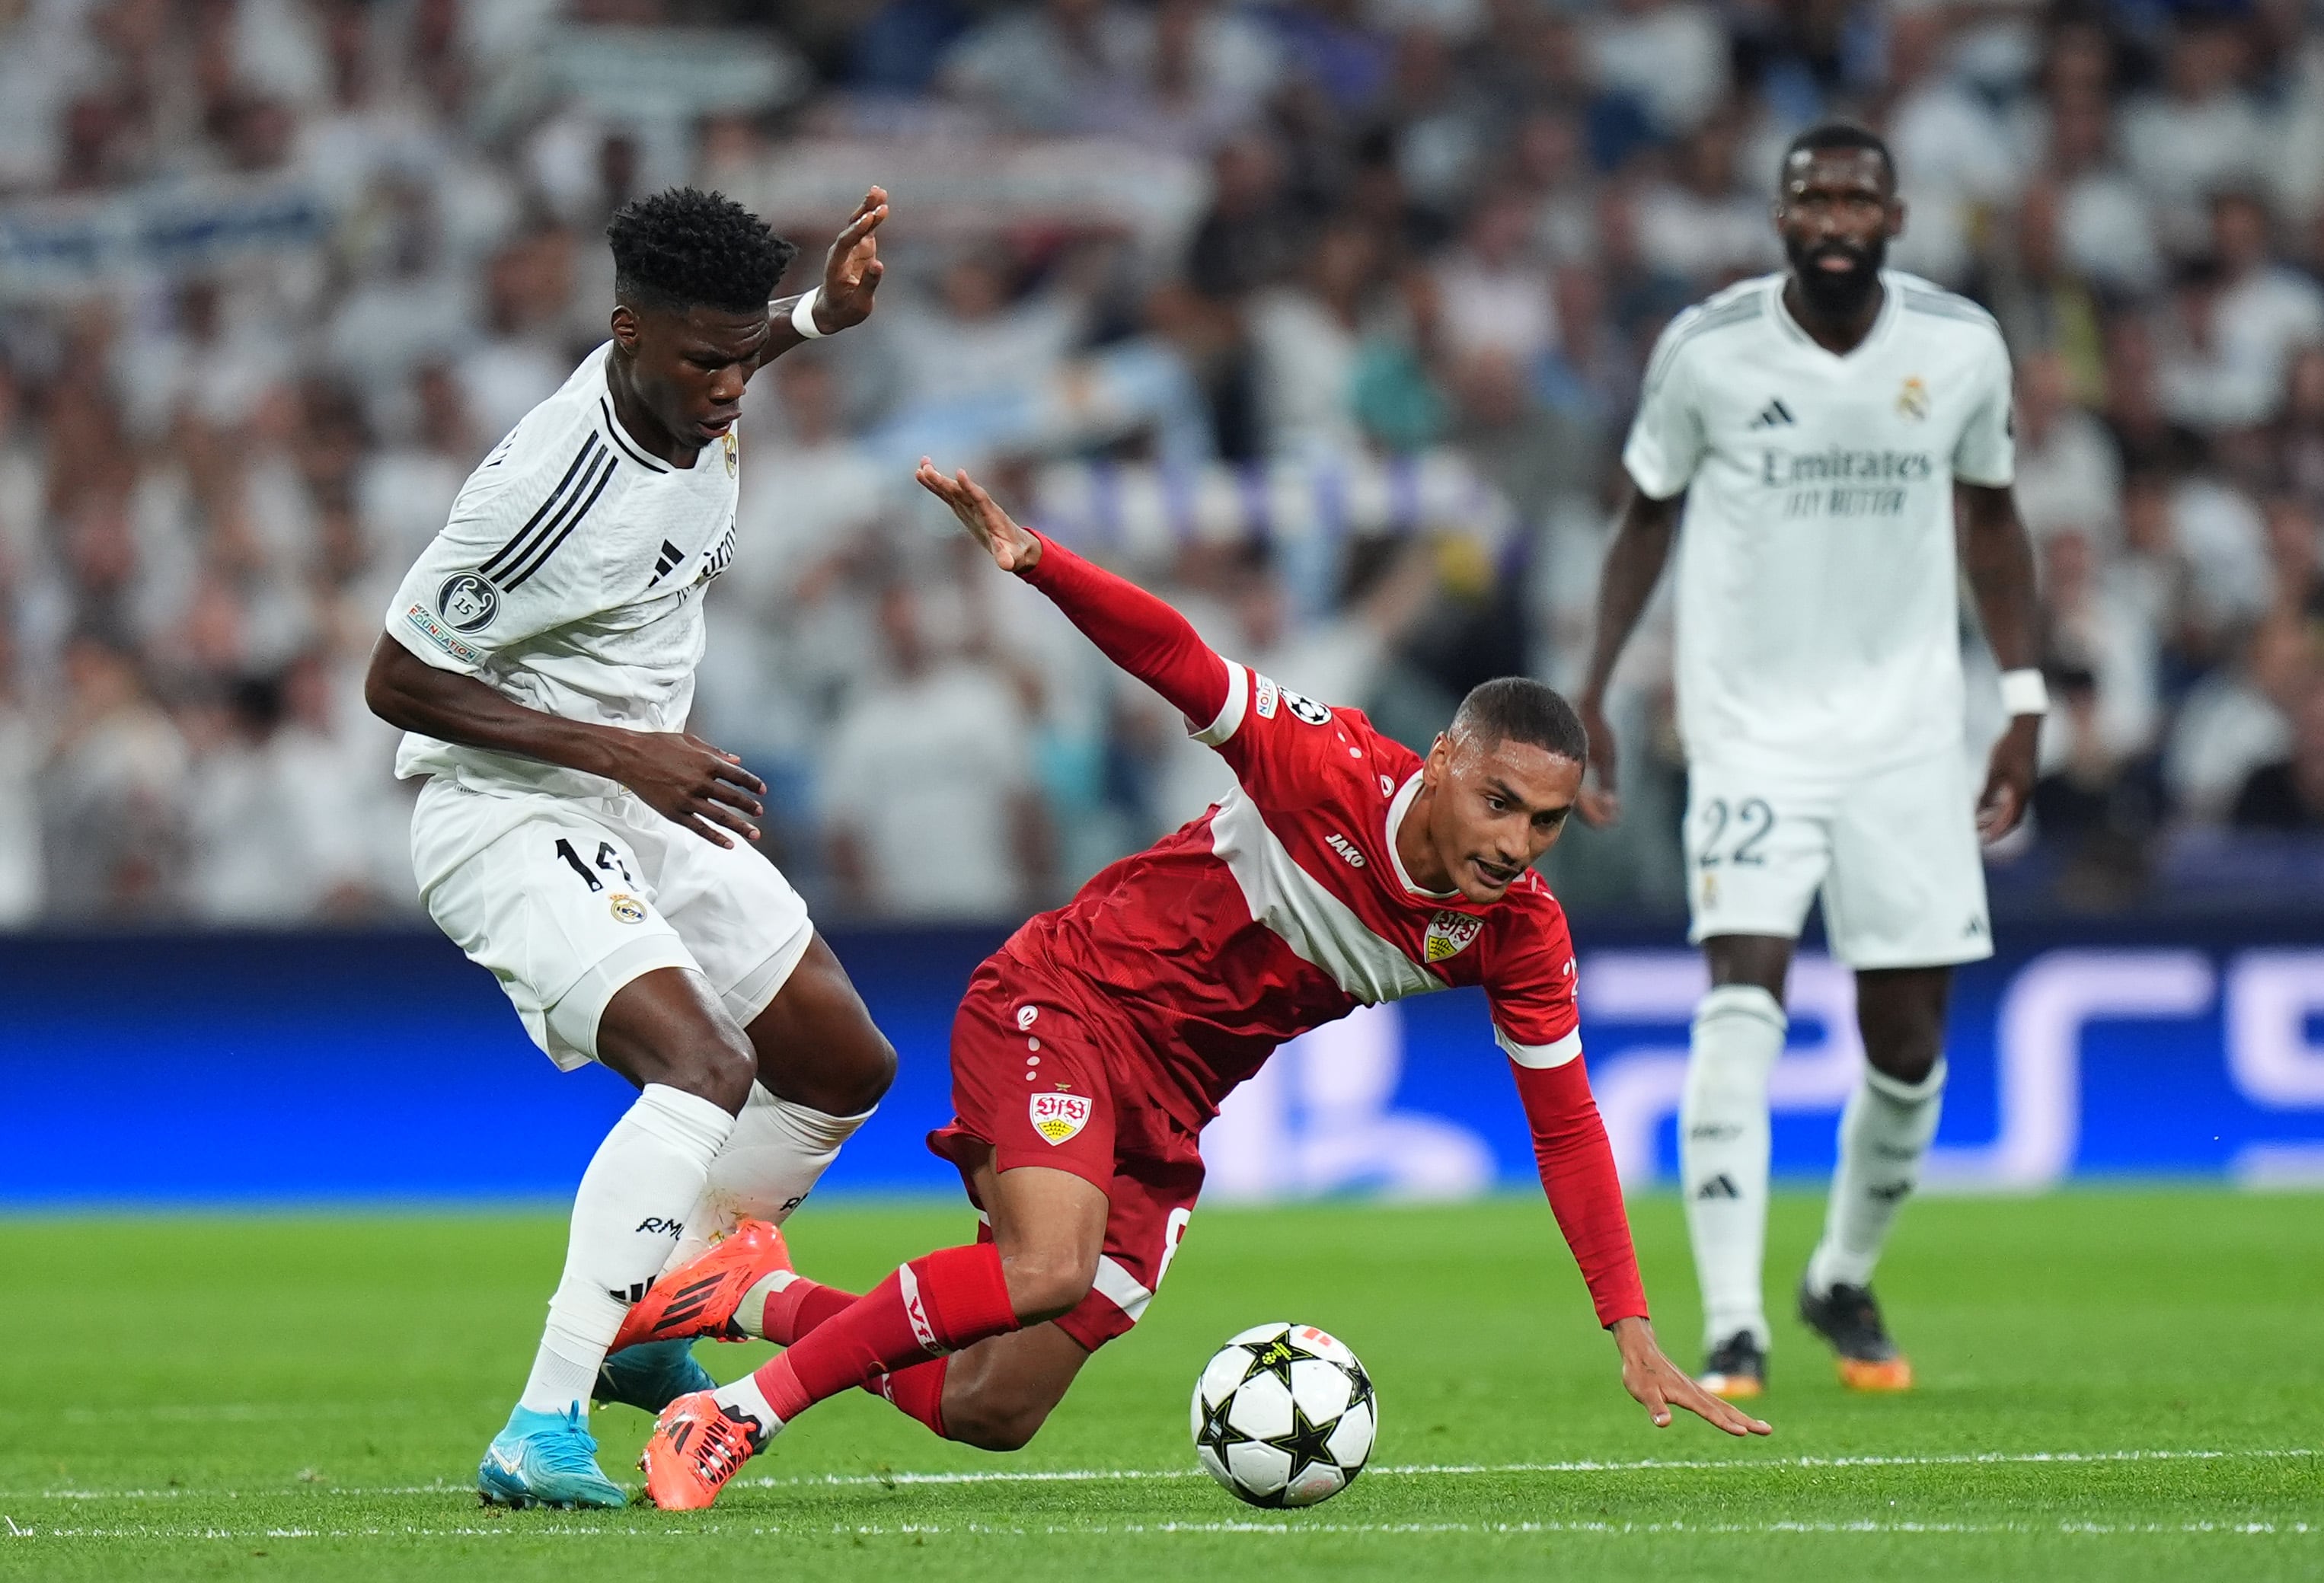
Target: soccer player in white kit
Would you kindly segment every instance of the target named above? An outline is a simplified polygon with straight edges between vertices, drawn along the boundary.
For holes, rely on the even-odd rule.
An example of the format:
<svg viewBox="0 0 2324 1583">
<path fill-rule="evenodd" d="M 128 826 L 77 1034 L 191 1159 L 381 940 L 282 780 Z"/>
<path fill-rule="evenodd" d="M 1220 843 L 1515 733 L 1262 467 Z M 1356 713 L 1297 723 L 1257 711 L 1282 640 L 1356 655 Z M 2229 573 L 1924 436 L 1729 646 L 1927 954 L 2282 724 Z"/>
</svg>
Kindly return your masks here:
<svg viewBox="0 0 2324 1583">
<path fill-rule="evenodd" d="M 1712 986 L 1696 1010 L 1680 1120 L 1683 1186 L 1705 1314 L 1706 1385 L 1732 1397 L 1760 1394 L 1770 1341 L 1761 1287 L 1768 1169 L 1767 1081 L 1787 1035 L 1783 990 L 1797 934 L 1819 889 L 1831 951 L 1855 971 L 1867 1068 L 1844 1109 L 1825 1229 L 1798 1290 L 1801 1316 L 1835 1348 L 1844 1385 L 1870 1391 L 1910 1388 L 1911 1367 L 1888 1335 L 1869 1282 L 1897 1209 L 1914 1189 L 1939 1118 L 1950 967 L 1991 953 L 1979 843 L 2014 827 L 2031 791 L 2043 690 L 2030 548 L 2012 502 L 2011 365 L 1997 324 L 1971 302 L 1881 264 L 1904 218 L 1888 150 L 1863 128 L 1832 124 L 1802 133 L 1786 151 L 1774 216 L 1790 268 L 1729 288 L 1674 319 L 1652 355 L 1623 458 L 1633 485 L 1602 575 L 1595 645 L 1578 707 L 1590 732 L 1596 786 L 1580 805 L 1593 824 L 1615 817 L 1616 743 L 1602 708 L 1609 680 L 1680 528 L 1675 613 L 1677 705 L 1690 780 L 1683 833 L 1693 941 L 1704 949 Z M 1957 587 L 1964 570 L 1997 661 L 2008 722 L 1978 790 L 1967 766 Z"/>
<path fill-rule="evenodd" d="M 561 1069 L 600 1061 L 641 1091 L 597 1149 L 576 1190 L 565 1268 L 520 1403 L 478 1468 L 482 1498 L 505 1505 L 620 1506 L 628 1497 L 599 1469 L 586 1420 L 592 1394 L 653 1411 L 710 1381 L 681 1343 L 608 1350 L 628 1311 L 669 1261 L 688 1259 L 744 1216 L 780 1222 L 887 1090 L 896 1058 L 783 875 L 752 849 L 764 787 L 731 756 L 684 732 L 705 637 L 703 595 L 734 557 L 739 407 L 749 377 L 776 355 L 866 318 L 881 273 L 874 235 L 888 208 L 875 187 L 832 244 L 816 290 L 769 300 L 797 250 L 722 195 L 678 189 L 628 205 L 607 227 L 617 272 L 611 338 L 492 451 L 463 486 L 446 527 L 403 580 L 372 659 L 365 696 L 376 714 L 406 731 L 397 774 L 428 777 L 413 816 L 413 858 L 421 898 L 444 932 L 499 980 L 532 1039 Z"/>
</svg>

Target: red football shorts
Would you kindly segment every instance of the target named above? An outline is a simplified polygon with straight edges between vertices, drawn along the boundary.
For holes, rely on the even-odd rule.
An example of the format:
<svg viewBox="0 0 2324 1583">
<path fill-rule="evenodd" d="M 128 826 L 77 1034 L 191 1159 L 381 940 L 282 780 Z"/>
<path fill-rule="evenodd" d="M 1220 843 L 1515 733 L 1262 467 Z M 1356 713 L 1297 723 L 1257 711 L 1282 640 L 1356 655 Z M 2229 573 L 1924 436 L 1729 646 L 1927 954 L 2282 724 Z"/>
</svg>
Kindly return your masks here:
<svg viewBox="0 0 2324 1583">
<path fill-rule="evenodd" d="M 928 1136 L 930 1149 L 966 1170 L 990 1145 L 998 1171 L 1040 1165 L 1070 1172 L 1099 1187 L 1110 1201 L 1105 1239 L 1093 1289 L 1081 1303 L 1056 1322 L 1091 1351 L 1131 1329 L 1157 1289 L 1189 1220 L 1204 1174 L 1195 1136 L 1138 1089 L 1138 1054 L 1082 1015 L 1074 991 L 1003 956 L 979 967 L 955 1017 L 951 1049 L 955 1121 Z"/>
</svg>

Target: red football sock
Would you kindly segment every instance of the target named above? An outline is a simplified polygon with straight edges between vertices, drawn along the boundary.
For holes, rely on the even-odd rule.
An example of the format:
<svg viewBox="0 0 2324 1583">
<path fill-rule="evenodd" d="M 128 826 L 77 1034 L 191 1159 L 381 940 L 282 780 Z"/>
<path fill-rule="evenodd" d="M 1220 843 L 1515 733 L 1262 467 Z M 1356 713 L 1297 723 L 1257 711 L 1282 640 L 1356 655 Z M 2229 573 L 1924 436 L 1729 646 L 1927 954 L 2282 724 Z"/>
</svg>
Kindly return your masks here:
<svg viewBox="0 0 2324 1583">
<path fill-rule="evenodd" d="M 942 1417 L 942 1398 L 949 1359 L 948 1356 L 912 1366 L 890 1374 L 882 1374 L 863 1388 L 885 1400 L 908 1416 L 918 1420 L 940 1437 L 950 1439 Z"/>
<path fill-rule="evenodd" d="M 771 1293 L 763 1302 L 761 1334 L 765 1339 L 788 1348 L 858 1301 L 858 1295 L 801 1276 Z"/>
<path fill-rule="evenodd" d="M 1019 1327 L 1009 1297 L 999 1250 L 989 1243 L 939 1250 L 906 1264 L 866 1294 L 755 1372 L 753 1379 L 775 1414 L 786 1423 L 816 1402 L 899 1370 Z"/>
</svg>

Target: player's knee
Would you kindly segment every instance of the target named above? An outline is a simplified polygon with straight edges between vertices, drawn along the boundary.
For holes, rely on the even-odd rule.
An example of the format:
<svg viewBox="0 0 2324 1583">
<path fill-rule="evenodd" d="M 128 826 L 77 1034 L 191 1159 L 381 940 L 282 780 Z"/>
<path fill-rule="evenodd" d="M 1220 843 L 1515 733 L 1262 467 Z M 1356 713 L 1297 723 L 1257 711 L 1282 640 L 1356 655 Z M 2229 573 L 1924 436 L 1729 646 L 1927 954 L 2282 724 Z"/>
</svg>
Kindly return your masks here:
<svg viewBox="0 0 2324 1583">
<path fill-rule="evenodd" d="M 1028 1325 L 1057 1318 L 1077 1306 L 1090 1292 L 1095 1275 L 1094 1260 L 1064 1249 L 1037 1248 L 1019 1253 L 1005 1260 L 1004 1269 L 1011 1306 L 1021 1324 Z"/>
<path fill-rule="evenodd" d="M 1868 1051 L 1868 1058 L 1874 1069 L 1898 1084 L 1916 1088 L 1926 1083 L 1935 1070 L 1941 1050 L 1941 1036 L 1930 1036 L 1925 1042 L 1895 1045 L 1877 1054 Z"/>
<path fill-rule="evenodd" d="M 1942 1053 L 1945 1018 L 1941 1003 L 1929 1004 L 1919 999 L 1888 998 L 1860 1002 L 1859 1026 L 1868 1060 L 1876 1070 L 1903 1084 L 1916 1085 L 1927 1080 Z"/>
<path fill-rule="evenodd" d="M 880 1102 L 891 1086 L 899 1066 L 895 1047 L 866 1018 L 860 1035 L 832 1050 L 829 1065 L 814 1084 L 817 1096 L 808 1103 L 830 1115 L 855 1116 L 869 1110 Z"/>
<path fill-rule="evenodd" d="M 739 1114 L 747 1100 L 757 1074 L 756 1056 L 747 1038 L 737 1029 L 724 1029 L 694 1044 L 682 1057 L 672 1063 L 670 1072 L 661 1081 L 721 1106 L 731 1113 Z"/>
</svg>

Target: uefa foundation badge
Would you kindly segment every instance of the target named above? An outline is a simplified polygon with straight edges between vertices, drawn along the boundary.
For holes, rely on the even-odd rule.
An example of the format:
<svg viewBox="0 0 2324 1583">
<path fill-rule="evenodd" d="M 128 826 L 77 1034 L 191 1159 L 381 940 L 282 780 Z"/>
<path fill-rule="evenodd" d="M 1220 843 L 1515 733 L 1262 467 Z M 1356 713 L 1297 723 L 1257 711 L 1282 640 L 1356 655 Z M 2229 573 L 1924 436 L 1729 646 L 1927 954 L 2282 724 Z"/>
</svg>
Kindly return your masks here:
<svg viewBox="0 0 2324 1583">
<path fill-rule="evenodd" d="M 1089 1097 L 1068 1093 L 1051 1092 L 1032 1094 L 1029 1100 L 1029 1117 L 1034 1128 L 1052 1146 L 1061 1145 L 1078 1134 L 1087 1124 L 1093 1112 L 1093 1101 Z"/>
</svg>

